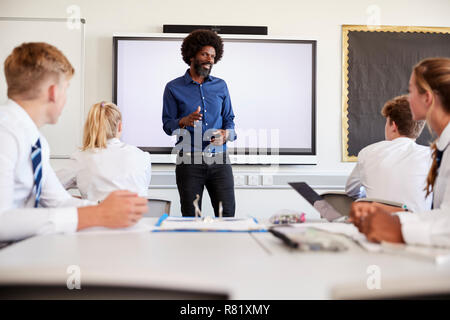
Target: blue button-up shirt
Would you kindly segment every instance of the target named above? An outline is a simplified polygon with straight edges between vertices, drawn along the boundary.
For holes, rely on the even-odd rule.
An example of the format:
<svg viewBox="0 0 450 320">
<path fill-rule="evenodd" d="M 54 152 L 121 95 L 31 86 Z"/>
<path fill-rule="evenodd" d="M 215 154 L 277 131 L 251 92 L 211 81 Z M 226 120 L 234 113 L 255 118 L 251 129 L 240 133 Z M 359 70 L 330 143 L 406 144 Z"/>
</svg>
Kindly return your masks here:
<svg viewBox="0 0 450 320">
<path fill-rule="evenodd" d="M 166 85 L 163 98 L 163 111 L 162 115 L 163 129 L 168 135 L 179 134 L 177 145 L 181 142 L 188 144 L 189 140 L 183 141 L 183 134 L 178 132 L 180 119 L 196 111 L 199 106 L 201 107 L 202 120 L 197 122 L 195 128 L 190 126 L 186 127 L 190 135 L 190 152 L 206 151 L 211 152 L 221 152 L 226 150 L 226 143 L 222 146 L 213 146 L 210 141 L 213 132 L 219 129 L 226 129 L 230 130 L 229 140 L 235 140 L 236 136 L 234 132 L 234 114 L 232 108 L 229 92 L 226 84 L 224 80 L 211 76 L 206 77 L 202 84 L 194 81 L 190 75 L 188 69 L 184 75 L 171 81 Z"/>
</svg>

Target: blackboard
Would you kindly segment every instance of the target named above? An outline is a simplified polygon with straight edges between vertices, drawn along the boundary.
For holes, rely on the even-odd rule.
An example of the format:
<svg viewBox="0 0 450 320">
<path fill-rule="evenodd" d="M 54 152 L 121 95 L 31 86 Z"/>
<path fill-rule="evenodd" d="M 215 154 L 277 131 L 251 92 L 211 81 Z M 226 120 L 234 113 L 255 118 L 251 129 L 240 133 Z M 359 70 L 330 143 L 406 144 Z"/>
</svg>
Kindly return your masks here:
<svg viewBox="0 0 450 320">
<path fill-rule="evenodd" d="M 377 28 L 365 26 L 355 26 L 343 25 L 343 93 L 342 97 L 343 161 L 356 161 L 358 153 L 361 149 L 368 145 L 384 139 L 384 133 L 385 119 L 380 112 L 385 102 L 394 97 L 408 92 L 408 83 L 413 66 L 421 60 L 430 57 L 450 57 L 450 28 L 381 26 Z M 421 145 L 429 145 L 435 138 L 426 127 L 417 141 Z"/>
</svg>

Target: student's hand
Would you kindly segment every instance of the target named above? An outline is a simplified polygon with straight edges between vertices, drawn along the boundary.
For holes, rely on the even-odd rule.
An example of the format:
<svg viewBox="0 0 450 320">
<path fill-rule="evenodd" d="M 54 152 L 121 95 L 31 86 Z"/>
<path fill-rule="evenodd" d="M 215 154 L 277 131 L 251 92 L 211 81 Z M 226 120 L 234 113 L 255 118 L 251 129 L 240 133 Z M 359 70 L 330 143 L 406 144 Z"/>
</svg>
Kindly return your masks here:
<svg viewBox="0 0 450 320">
<path fill-rule="evenodd" d="M 383 204 L 376 202 L 372 202 L 361 201 L 357 202 L 353 202 L 350 213 L 350 219 L 349 221 L 353 223 L 359 228 L 361 227 L 361 222 L 367 215 L 371 213 L 378 212 L 392 213 L 397 212 L 404 211 L 404 209 L 394 206 Z"/>
<path fill-rule="evenodd" d="M 185 128 L 183 127 L 190 126 L 195 127 L 195 122 L 201 120 L 202 120 L 202 114 L 200 114 L 201 107 L 199 105 L 197 109 L 197 110 L 187 116 L 180 119 L 179 124 L 180 128 Z"/>
<path fill-rule="evenodd" d="M 375 208 L 371 202 L 353 202 L 351 208 L 349 216 L 350 217 L 349 222 L 353 223 L 359 230 L 359 231 L 363 233 L 362 228 L 362 222 L 371 212 L 375 210 Z"/>
<path fill-rule="evenodd" d="M 122 228 L 131 226 L 141 219 L 143 213 L 147 212 L 147 199 L 136 196 L 138 194 L 127 191 L 117 191 L 110 193 L 106 199 L 98 205 L 99 217 L 99 225 L 110 228 Z"/>
<path fill-rule="evenodd" d="M 355 225 L 361 233 L 365 234 L 368 240 L 374 242 L 379 242 L 383 241 L 399 243 L 403 243 L 404 241 L 401 231 L 401 225 L 398 216 L 392 215 L 382 204 L 367 202 L 354 202 L 352 205 L 350 215 L 350 221 L 355 224 Z"/>
<path fill-rule="evenodd" d="M 223 129 L 218 129 L 217 131 L 213 132 L 214 136 L 211 139 L 212 144 L 217 146 L 221 146 L 222 145 L 227 141 L 228 135 L 228 131 Z"/>
<path fill-rule="evenodd" d="M 379 242 L 383 241 L 395 243 L 403 243 L 405 242 L 402 235 L 401 226 L 400 220 L 398 216 L 385 212 L 376 211 L 365 218 L 362 221 L 364 233 L 369 241 L 374 242 Z"/>
</svg>

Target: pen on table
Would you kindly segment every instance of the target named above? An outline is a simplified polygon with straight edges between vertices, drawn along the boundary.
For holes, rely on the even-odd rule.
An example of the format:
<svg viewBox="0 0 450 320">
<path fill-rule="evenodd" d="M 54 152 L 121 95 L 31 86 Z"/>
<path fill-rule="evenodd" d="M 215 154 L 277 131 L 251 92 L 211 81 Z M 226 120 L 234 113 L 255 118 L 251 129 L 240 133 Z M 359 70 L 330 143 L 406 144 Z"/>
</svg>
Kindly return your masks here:
<svg viewBox="0 0 450 320">
<path fill-rule="evenodd" d="M 298 248 L 299 244 L 297 242 L 293 241 L 288 237 L 284 234 L 280 232 L 273 229 L 269 229 L 269 233 L 270 232 L 275 236 L 281 239 L 287 245 L 292 248 Z"/>
</svg>

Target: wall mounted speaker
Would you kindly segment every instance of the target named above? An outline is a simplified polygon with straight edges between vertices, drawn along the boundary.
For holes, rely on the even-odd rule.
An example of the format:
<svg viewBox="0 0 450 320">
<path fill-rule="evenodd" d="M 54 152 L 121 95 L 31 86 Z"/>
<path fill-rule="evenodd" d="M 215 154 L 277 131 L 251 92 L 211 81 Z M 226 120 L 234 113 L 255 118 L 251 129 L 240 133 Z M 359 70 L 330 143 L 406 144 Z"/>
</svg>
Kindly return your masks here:
<svg viewBox="0 0 450 320">
<path fill-rule="evenodd" d="M 225 26 L 203 25 L 163 25 L 163 33 L 189 33 L 195 30 L 200 29 L 205 29 L 214 31 L 220 34 L 232 34 L 255 35 L 268 35 L 268 26 Z"/>
</svg>

